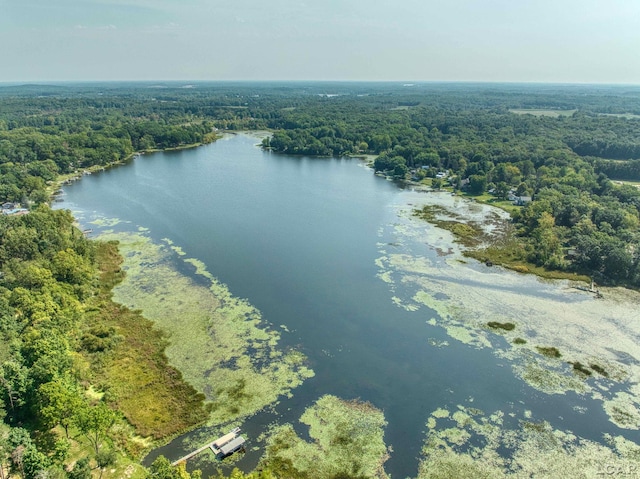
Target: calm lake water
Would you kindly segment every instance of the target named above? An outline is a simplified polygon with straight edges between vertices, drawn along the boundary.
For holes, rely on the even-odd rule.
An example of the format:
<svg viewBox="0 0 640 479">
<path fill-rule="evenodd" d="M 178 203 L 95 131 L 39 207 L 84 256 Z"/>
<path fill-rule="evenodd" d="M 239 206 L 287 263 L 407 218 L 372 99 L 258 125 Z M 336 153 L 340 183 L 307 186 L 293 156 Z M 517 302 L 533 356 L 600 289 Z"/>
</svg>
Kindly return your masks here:
<svg viewBox="0 0 640 479">
<path fill-rule="evenodd" d="M 419 195 L 376 176 L 358 159 L 314 159 L 272 154 L 256 148 L 257 138 L 240 134 L 197 149 L 144 155 L 121 167 L 94 174 L 64 188 L 64 201 L 56 205 L 74 211 L 84 227 L 98 229 L 88 223 L 95 216 L 122 219 L 119 229 L 136 231 L 143 226 L 156 242 L 168 237 L 189 255 L 202 261 L 211 273 L 228 286 L 233 295 L 248 299 L 274 327 L 286 326 L 281 345 L 298 347 L 307 357 L 317 375 L 293 391 L 293 399 L 283 399 L 274 411 L 261 413 L 246 422 L 243 429 L 258 451 L 250 451 L 238 464 L 247 470 L 255 465 L 260 454 L 257 437 L 272 421 L 291 422 L 302 432 L 298 419 L 305 408 L 325 393 L 347 399 L 360 398 L 383 410 L 388 423 L 384 439 L 394 450 L 385 468 L 395 479 L 416 475 L 427 417 L 437 408 L 473 403 L 473 407 L 489 411 L 531 410 L 534 418 L 561 425 L 584 437 L 599 438 L 607 420 L 596 411 L 588 422 L 573 409 L 576 404 L 588 406 L 588 400 L 573 394 L 550 396 L 535 390 L 514 376 L 510 366 L 487 349 L 477 349 L 450 339 L 441 328 L 426 323 L 435 313 L 407 311 L 393 303 L 392 296 L 399 294 L 377 276 L 381 245 L 393 242 L 390 225 L 407 220 L 398 217 L 398 206 L 419 201 Z M 412 254 L 436 256 L 437 252 L 418 239 L 396 247 Z M 175 460 L 180 454 L 180 439 L 158 451 Z M 443 340 L 451 343 L 446 347 L 433 346 Z"/>
</svg>

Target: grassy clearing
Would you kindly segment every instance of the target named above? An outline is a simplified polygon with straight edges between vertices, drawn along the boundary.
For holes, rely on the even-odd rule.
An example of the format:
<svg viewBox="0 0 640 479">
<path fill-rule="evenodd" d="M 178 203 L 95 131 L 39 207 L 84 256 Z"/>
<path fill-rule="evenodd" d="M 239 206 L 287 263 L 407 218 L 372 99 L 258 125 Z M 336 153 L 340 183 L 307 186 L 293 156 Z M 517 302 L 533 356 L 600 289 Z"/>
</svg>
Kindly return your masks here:
<svg viewBox="0 0 640 479">
<path fill-rule="evenodd" d="M 113 457 L 113 462 L 101 470 L 95 458 L 95 453 L 92 446 L 87 439 L 74 430 L 70 430 L 70 447 L 66 462 L 69 467 L 74 467 L 77 462 L 84 458 L 90 458 L 89 464 L 92 469 L 92 478 L 101 479 L 146 479 L 148 476 L 146 469 L 140 464 L 136 458 L 131 458 L 130 456 L 116 453 Z M 119 439 L 122 434 L 131 435 L 130 427 L 122 425 L 117 425 L 113 427 L 112 434 L 115 440 L 106 440 L 102 445 L 101 452 L 110 451 L 116 451 L 120 448 Z M 64 437 L 64 433 L 61 429 L 54 431 L 60 439 Z"/>
<path fill-rule="evenodd" d="M 599 115 L 603 116 L 616 117 L 628 119 L 640 119 L 640 115 L 629 113 L 600 113 Z"/>
<path fill-rule="evenodd" d="M 115 243 L 102 243 L 98 249 L 98 260 L 101 272 L 100 292 L 86 316 L 85 331 L 83 340 L 92 352 L 87 354 L 94 373 L 94 381 L 103 392 L 108 402 L 121 412 L 135 429 L 137 434 L 157 439 L 177 434 L 205 421 L 208 415 L 204 402 L 204 396 L 184 381 L 180 372 L 169 365 L 164 352 L 168 343 L 165 335 L 137 311 L 133 311 L 111 301 L 111 289 L 122 281 L 124 275 L 120 267 L 122 261 Z M 144 448 L 144 442 L 135 442 L 133 449 Z"/>
<path fill-rule="evenodd" d="M 514 114 L 523 115 L 528 114 L 539 117 L 551 117 L 555 118 L 563 116 L 571 116 L 577 111 L 576 109 L 570 110 L 546 109 L 510 109 L 509 111 Z"/>
<path fill-rule="evenodd" d="M 626 180 L 612 180 L 614 184 L 622 185 L 626 184 L 631 185 L 636 187 L 640 187 L 640 181 Z"/>
<path fill-rule="evenodd" d="M 512 201 L 499 199 L 491 196 L 487 199 L 481 199 L 475 198 L 476 201 L 494 206 L 508 212 L 508 213 L 512 214 L 523 207 L 515 205 Z"/>
<path fill-rule="evenodd" d="M 207 415 L 202 396 L 183 380 L 179 372 L 170 366 L 164 353 L 166 338 L 136 311 L 132 311 L 112 302 L 112 288 L 122 281 L 124 274 L 120 267 L 122 260 L 115 243 L 97 243 L 96 250 L 99 273 L 92 296 L 85 304 L 75 364 L 76 370 L 83 383 L 86 399 L 92 403 L 104 400 L 119 413 L 115 422 L 109 429 L 105 437 L 99 440 L 100 457 L 109 457 L 103 470 L 99 468 L 94 444 L 72 424 L 68 429 L 69 437 L 61 426 L 36 436 L 35 441 L 45 450 L 58 447 L 53 443 L 64 447 L 64 464 L 71 471 L 80 460 L 88 460 L 93 479 L 145 479 L 148 471 L 138 463 L 142 455 L 154 445 L 155 440 L 167 437 L 193 427 L 206 419 Z"/>
<path fill-rule="evenodd" d="M 522 207 L 516 205 L 511 201 L 504 199 L 500 199 L 489 193 L 485 193 L 478 195 L 471 194 L 467 192 L 464 192 L 459 195 L 473 201 L 494 206 L 510 213 L 515 212 Z"/>
</svg>

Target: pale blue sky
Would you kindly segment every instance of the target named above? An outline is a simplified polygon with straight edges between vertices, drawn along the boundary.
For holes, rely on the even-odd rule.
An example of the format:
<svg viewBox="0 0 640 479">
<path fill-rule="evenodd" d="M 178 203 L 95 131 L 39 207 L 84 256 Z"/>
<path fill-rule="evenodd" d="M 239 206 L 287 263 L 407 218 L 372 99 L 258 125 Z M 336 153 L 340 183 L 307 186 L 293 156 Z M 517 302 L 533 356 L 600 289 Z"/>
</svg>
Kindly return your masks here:
<svg viewBox="0 0 640 479">
<path fill-rule="evenodd" d="M 580 83 L 640 83 L 640 0 L 226 0 L 0 0 L 0 81 L 123 80 L 345 80 L 561 82 Z"/>
</svg>

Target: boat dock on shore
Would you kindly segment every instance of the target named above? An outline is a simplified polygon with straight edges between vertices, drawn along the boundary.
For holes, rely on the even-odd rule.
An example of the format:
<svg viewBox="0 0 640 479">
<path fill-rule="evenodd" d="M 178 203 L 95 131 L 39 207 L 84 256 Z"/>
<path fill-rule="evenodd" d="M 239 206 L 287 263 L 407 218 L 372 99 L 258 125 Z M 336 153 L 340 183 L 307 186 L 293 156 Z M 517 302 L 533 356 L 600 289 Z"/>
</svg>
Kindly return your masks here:
<svg viewBox="0 0 640 479">
<path fill-rule="evenodd" d="M 240 429 L 238 427 L 223 436 L 199 448 L 171 463 L 173 466 L 186 461 L 194 457 L 205 450 L 210 449 L 217 458 L 223 458 L 232 454 L 244 448 L 246 441 L 244 437 L 239 435 Z"/>
</svg>

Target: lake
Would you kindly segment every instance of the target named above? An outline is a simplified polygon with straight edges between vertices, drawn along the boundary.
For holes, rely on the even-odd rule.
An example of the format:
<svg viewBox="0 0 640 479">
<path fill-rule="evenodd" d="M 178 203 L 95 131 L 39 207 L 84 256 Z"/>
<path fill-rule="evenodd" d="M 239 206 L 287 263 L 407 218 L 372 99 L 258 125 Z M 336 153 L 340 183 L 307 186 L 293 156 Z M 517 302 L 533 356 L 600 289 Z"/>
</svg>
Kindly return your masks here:
<svg viewBox="0 0 640 479">
<path fill-rule="evenodd" d="M 387 422 L 384 441 L 394 449 L 384 467 L 395 479 L 416 475 L 430 415 L 436 410 L 464 405 L 490 412 L 506 411 L 505 426 L 516 427 L 522 415 L 600 442 L 605 430 L 628 436 L 630 431 L 612 425 L 599 402 L 579 388 L 567 387 L 560 393 L 533 386 L 513 369 L 525 363 L 525 356 L 502 355 L 495 352 L 509 349 L 507 338 L 462 320 L 452 326 L 439 306 L 454 296 L 454 287 L 478 296 L 478 309 L 483 306 L 481 289 L 495 283 L 492 293 L 579 306 L 593 298 L 563 290 L 558 294 L 558 286 L 471 262 L 449 263 L 448 249 L 456 248 L 447 232 L 440 231 L 410 215 L 412 208 L 433 199 L 453 201 L 442 196 L 401 187 L 374 174 L 361 159 L 296 157 L 261 151 L 258 137 L 243 134 L 228 136 L 212 144 L 193 149 L 141 155 L 125 165 L 89 175 L 66 187 L 58 207 L 71 209 L 84 228 L 92 228 L 97 236 L 102 230 L 144 232 L 153 242 L 169 241 L 190 257 L 198 259 L 234 296 L 245 299 L 262 313 L 262 319 L 281 332 L 280 347 L 301 350 L 315 374 L 272 407 L 245 420 L 243 427 L 252 447 L 236 465 L 250 471 L 262 453 L 259 437 L 271 423 L 291 422 L 304 435 L 304 428 L 297 421 L 304 409 L 324 394 L 367 401 L 384 412 Z M 182 437 L 149 456 L 163 453 L 172 460 L 180 456 Z M 429 273 L 405 266 L 400 274 L 400 259 L 417 258 L 432 268 Z M 428 301 L 416 293 L 443 284 Z M 467 327 L 476 341 L 454 334 Z M 118 224 L 98 223 L 96 218 L 118 218 Z M 479 325 L 494 318 L 488 311 L 486 318 L 473 319 Z M 493 279 L 481 285 L 477 275 Z M 569 374 L 559 362 L 560 374 Z M 184 274 L 195 274 L 182 266 Z"/>
</svg>

